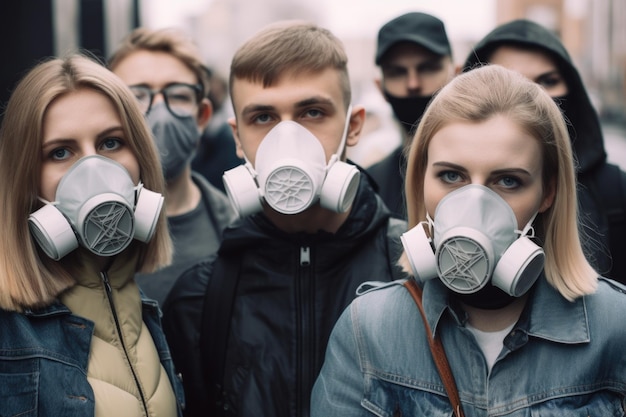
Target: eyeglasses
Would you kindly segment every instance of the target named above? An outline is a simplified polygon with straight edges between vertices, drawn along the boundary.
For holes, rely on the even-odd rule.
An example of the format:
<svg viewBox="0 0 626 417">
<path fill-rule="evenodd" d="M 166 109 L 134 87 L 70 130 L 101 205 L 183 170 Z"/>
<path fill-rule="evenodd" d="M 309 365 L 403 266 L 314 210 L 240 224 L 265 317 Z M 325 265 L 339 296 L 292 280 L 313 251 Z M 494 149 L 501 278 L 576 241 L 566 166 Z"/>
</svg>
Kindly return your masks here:
<svg viewBox="0 0 626 417">
<path fill-rule="evenodd" d="M 162 94 L 167 108 L 174 116 L 183 117 L 194 115 L 197 110 L 198 103 L 200 102 L 202 89 L 199 84 L 172 83 L 160 90 L 153 90 L 144 85 L 135 85 L 129 87 L 134 94 L 144 115 L 148 114 L 152 106 L 155 95 Z"/>
</svg>

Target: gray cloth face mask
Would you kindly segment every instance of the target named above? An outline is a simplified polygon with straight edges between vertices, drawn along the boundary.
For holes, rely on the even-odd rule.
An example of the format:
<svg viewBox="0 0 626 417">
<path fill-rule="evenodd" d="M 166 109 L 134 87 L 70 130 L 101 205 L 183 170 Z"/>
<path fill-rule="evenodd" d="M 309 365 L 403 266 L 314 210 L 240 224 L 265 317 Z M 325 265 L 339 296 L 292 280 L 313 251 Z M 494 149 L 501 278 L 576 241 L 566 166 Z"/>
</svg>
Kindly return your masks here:
<svg viewBox="0 0 626 417">
<path fill-rule="evenodd" d="M 160 102 L 152 107 L 146 117 L 159 152 L 164 177 L 168 182 L 180 176 L 185 167 L 190 164 L 195 154 L 201 135 L 199 131 L 195 117 L 191 116 L 182 117 L 174 116 L 167 108 L 164 102 Z"/>
</svg>

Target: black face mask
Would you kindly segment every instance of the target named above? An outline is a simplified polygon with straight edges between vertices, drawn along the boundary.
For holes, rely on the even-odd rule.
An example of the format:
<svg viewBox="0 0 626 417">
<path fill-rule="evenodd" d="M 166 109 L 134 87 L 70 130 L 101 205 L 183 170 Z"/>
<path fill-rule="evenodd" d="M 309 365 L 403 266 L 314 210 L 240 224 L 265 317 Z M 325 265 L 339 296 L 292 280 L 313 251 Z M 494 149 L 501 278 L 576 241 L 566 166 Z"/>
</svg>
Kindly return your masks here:
<svg viewBox="0 0 626 417">
<path fill-rule="evenodd" d="M 483 289 L 471 294 L 459 294 L 453 293 L 458 300 L 466 304 L 476 308 L 491 310 L 502 308 L 512 303 L 516 298 L 508 294 L 499 288 L 488 283 Z"/>
<path fill-rule="evenodd" d="M 391 106 L 396 117 L 399 121 L 407 134 L 409 134 L 422 116 L 428 104 L 433 96 L 431 95 L 426 96 L 398 97 L 392 95 L 385 91 L 384 92 L 384 96 Z"/>
</svg>

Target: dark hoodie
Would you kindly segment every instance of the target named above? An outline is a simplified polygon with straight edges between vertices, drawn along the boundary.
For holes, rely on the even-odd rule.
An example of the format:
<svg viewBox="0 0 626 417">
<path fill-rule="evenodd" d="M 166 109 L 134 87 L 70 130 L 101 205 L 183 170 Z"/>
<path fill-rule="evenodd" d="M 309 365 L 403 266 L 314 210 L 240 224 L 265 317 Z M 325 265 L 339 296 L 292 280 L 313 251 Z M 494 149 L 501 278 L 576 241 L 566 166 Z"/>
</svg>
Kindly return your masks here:
<svg viewBox="0 0 626 417">
<path fill-rule="evenodd" d="M 590 100 L 581 78 L 567 51 L 559 39 L 547 29 L 533 22 L 526 20 L 516 20 L 499 26 L 478 42 L 464 64 L 463 70 L 466 71 L 488 62 L 491 55 L 496 48 L 502 45 L 511 45 L 543 50 L 553 58 L 568 87 L 568 93 L 560 105 L 566 117 L 575 157 L 579 187 L 579 204 L 583 235 L 582 239 L 588 258 L 600 273 L 621 281 L 626 281 L 626 244 L 623 233 L 626 228 L 624 214 L 626 207 L 626 174 L 614 165 L 607 163 L 601 127 L 598 116 Z M 610 256 L 608 250 L 613 254 L 612 266 Z"/>
<path fill-rule="evenodd" d="M 368 280 L 388 281 L 404 277 L 396 263 L 402 251 L 400 236 L 406 229 L 406 222 L 390 218 L 390 213 L 363 175 L 349 216 L 336 233 L 286 233 L 278 229 L 261 213 L 233 222 L 226 230 L 217 261 L 208 260 L 193 267 L 179 278 L 164 308 L 164 324 L 175 364 L 182 374 L 187 402 L 186 416 L 238 415 L 243 416 L 309 416 L 310 391 L 323 362 L 326 345 L 335 321 L 354 298 L 359 285 Z M 223 400 L 231 413 L 220 414 L 213 404 L 206 404 L 216 385 L 203 380 L 201 363 L 212 369 L 224 369 L 223 388 L 216 403 Z M 202 315 L 206 291 L 210 292 L 204 304 L 217 324 Z M 227 353 L 210 354 L 226 341 Z M 227 308 L 220 308 L 220 303 L 233 309 L 229 317 Z M 215 379 L 219 372 L 206 372 Z M 200 340 L 203 333 L 207 339 Z"/>
</svg>

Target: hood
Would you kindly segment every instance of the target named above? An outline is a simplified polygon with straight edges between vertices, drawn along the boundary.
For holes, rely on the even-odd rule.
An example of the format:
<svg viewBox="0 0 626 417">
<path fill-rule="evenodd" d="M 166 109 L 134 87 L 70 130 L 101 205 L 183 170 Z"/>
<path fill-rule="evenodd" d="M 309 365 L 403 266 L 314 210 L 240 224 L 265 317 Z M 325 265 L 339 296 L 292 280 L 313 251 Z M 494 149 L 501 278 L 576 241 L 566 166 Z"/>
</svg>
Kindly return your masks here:
<svg viewBox="0 0 626 417">
<path fill-rule="evenodd" d="M 542 49 L 554 58 L 566 82 L 569 92 L 567 96 L 568 103 L 565 107 L 565 115 L 571 124 L 568 128 L 574 152 L 578 162 L 577 170 L 579 175 L 589 172 L 606 161 L 606 155 L 601 128 L 598 116 L 590 100 L 579 73 L 573 64 L 567 51 L 559 39 L 551 32 L 545 28 L 531 21 L 525 20 L 516 20 L 499 26 L 478 42 L 464 63 L 463 70 L 465 72 L 479 65 L 487 63 L 492 52 L 499 46 L 503 44 L 511 44 Z"/>
</svg>

